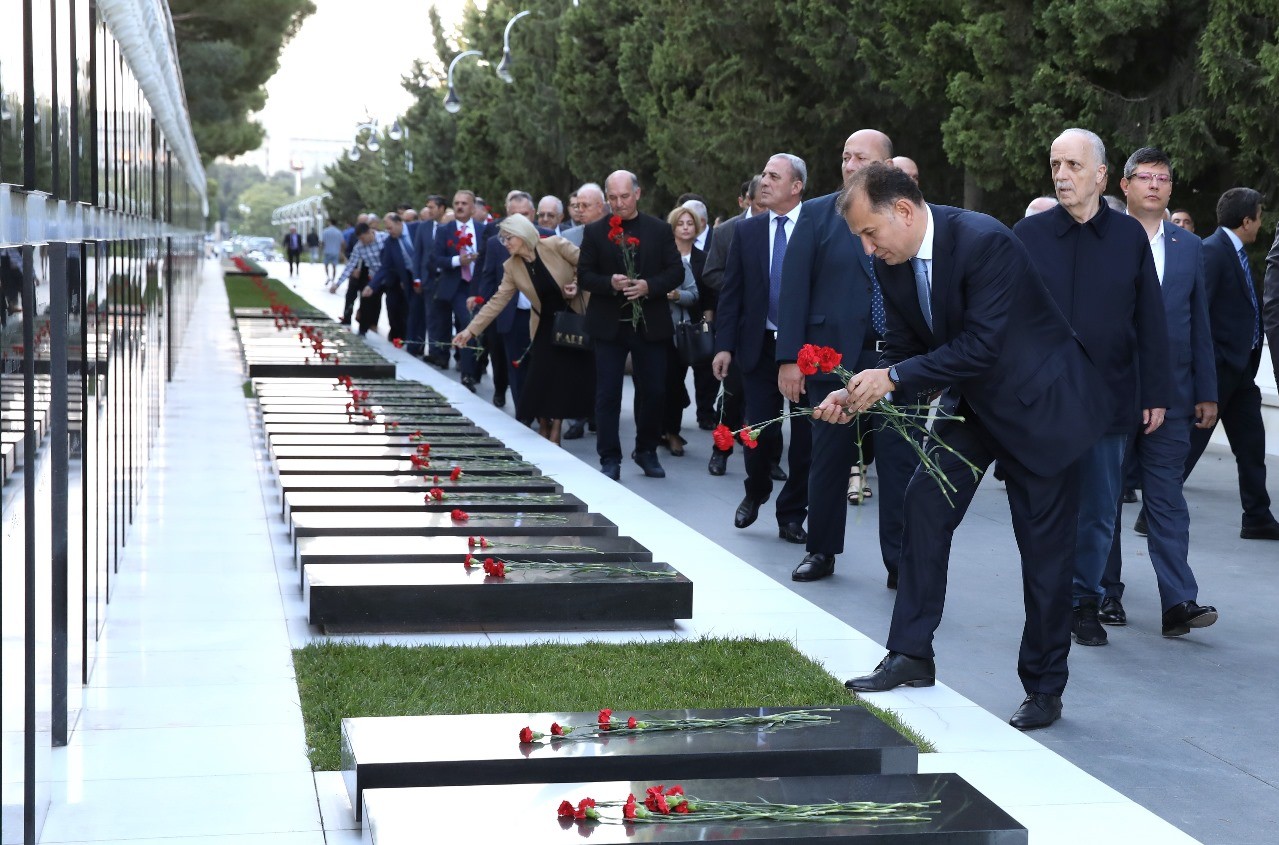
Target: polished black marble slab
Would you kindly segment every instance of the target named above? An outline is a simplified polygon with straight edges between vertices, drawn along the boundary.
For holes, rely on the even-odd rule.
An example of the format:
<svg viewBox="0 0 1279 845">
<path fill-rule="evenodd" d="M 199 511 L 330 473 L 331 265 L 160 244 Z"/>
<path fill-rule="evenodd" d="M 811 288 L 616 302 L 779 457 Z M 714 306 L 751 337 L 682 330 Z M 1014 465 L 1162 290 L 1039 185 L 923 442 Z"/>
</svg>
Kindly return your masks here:
<svg viewBox="0 0 1279 845">
<path fill-rule="evenodd" d="M 428 829 L 432 841 L 503 843 L 534 845 L 658 843 L 662 845 L 691 845 L 713 841 L 740 841 L 760 845 L 794 845 L 799 842 L 826 845 L 1028 845 L 1027 829 L 957 774 L 881 774 L 801 777 L 772 777 L 690 780 L 667 776 L 646 780 L 373 789 L 364 791 L 365 841 L 380 845 L 419 845 Z M 677 783 L 689 794 L 706 800 L 742 800 L 797 804 L 830 801 L 940 801 L 922 822 L 861 821 L 844 823 L 743 821 L 719 821 L 625 825 L 560 821 L 556 811 L 562 801 L 577 802 L 588 795 L 596 800 L 625 800 L 629 792 L 642 798 L 646 788 L 659 783 L 668 787 Z"/>
<path fill-rule="evenodd" d="M 315 444 L 279 445 L 273 443 L 270 450 L 276 459 L 303 458 L 339 458 L 361 460 L 369 460 L 406 458 L 417 453 L 418 443 L 407 443 L 396 445 L 372 445 L 354 444 L 332 445 Z M 521 456 L 518 452 L 502 446 L 488 446 L 455 441 L 450 443 L 436 443 L 429 441 L 432 445 L 428 456 L 432 464 L 458 462 L 464 466 L 467 460 L 499 461 L 504 460 L 519 460 Z"/>
<path fill-rule="evenodd" d="M 522 515 L 475 512 L 465 521 L 453 520 L 450 513 L 420 512 L 367 513 L 337 512 L 299 512 L 291 516 L 291 532 L 295 538 L 318 536 L 373 536 L 396 535 L 437 536 L 451 535 L 458 536 L 479 535 L 492 536 L 515 535 L 550 536 L 566 534 L 617 536 L 617 526 L 602 515 L 591 512 Z"/>
<path fill-rule="evenodd" d="M 339 436 L 384 435 L 398 436 L 420 432 L 430 441 L 437 437 L 448 437 L 487 436 L 488 432 L 462 416 L 438 417 L 435 421 L 411 426 L 405 425 L 390 426 L 382 423 L 369 423 L 362 421 L 339 424 L 331 420 L 323 423 L 269 423 L 264 426 L 264 431 L 268 437 L 280 435 Z"/>
<path fill-rule="evenodd" d="M 364 789 L 502 783 L 528 783 L 620 778 L 695 778 L 916 773 L 918 752 L 914 744 L 859 705 L 844 705 L 825 712 L 831 722 L 770 729 L 759 727 L 668 732 L 522 745 L 515 740 L 525 725 L 547 734 L 550 724 L 591 725 L 598 713 L 571 712 L 346 718 L 342 720 L 342 770 L 352 807 L 358 810 Z M 714 719 L 764 715 L 802 709 L 799 705 L 789 707 L 635 711 L 617 712 L 623 724 L 630 715 L 640 720 L 695 718 Z"/>
<path fill-rule="evenodd" d="M 501 491 L 499 499 L 481 492 L 446 494 L 443 499 L 426 501 L 425 494 L 412 491 L 359 491 L 309 492 L 293 491 L 284 493 L 285 515 L 308 512 L 450 512 L 454 509 L 461 509 L 471 513 L 532 513 L 580 512 L 588 510 L 586 504 L 571 494 L 535 494 Z"/>
<path fill-rule="evenodd" d="M 348 415 L 344 412 L 326 413 L 262 413 L 261 418 L 264 425 L 287 423 L 297 424 L 364 425 L 371 425 L 371 422 L 348 420 Z M 458 424 L 473 425 L 470 420 L 462 416 L 457 409 L 449 407 L 441 407 L 432 410 L 429 414 L 408 414 L 395 416 L 394 420 L 400 427 L 412 430 L 424 425 Z M 384 415 L 378 415 L 377 424 L 385 424 Z"/>
<path fill-rule="evenodd" d="M 356 406 L 349 397 L 335 397 L 328 399 L 309 397 L 290 397 L 288 398 L 260 398 L 259 407 L 263 413 L 349 413 L 348 404 Z M 369 408 L 376 413 L 395 413 L 414 412 L 433 413 L 437 408 L 454 406 L 442 398 L 390 397 L 368 398 L 357 405 L 360 409 Z"/>
<path fill-rule="evenodd" d="M 509 571 L 504 579 L 486 576 L 480 568 L 466 569 L 460 561 L 452 564 L 311 564 L 303 569 L 303 600 L 308 609 L 308 621 L 328 632 L 429 631 L 467 626 L 509 630 L 551 626 L 560 627 L 672 624 L 692 616 L 692 583 L 682 575 L 660 578 L 557 571 Z M 674 571 L 664 563 L 645 562 L 627 565 L 650 571 Z"/>
<path fill-rule="evenodd" d="M 457 433 L 451 429 L 442 434 L 433 434 L 416 440 L 411 433 L 376 434 L 355 428 L 334 433 L 306 434 L 268 434 L 269 445 L 280 446 L 320 445 L 335 447 L 358 446 L 388 446 L 417 448 L 423 442 L 429 443 L 433 449 L 439 446 L 456 447 L 458 443 L 476 447 L 505 447 L 503 441 L 487 435 L 479 430 L 475 434 Z"/>
<path fill-rule="evenodd" d="M 485 556 L 498 555 L 513 559 L 561 562 L 584 560 L 606 563 L 652 561 L 652 553 L 631 537 L 562 535 L 544 536 L 514 535 L 484 535 L 493 545 L 488 549 L 477 549 L 468 544 L 468 535 L 440 536 L 397 536 L 328 537 L 302 537 L 297 544 L 294 564 L 303 567 L 313 564 L 338 563 L 356 565 L 366 563 L 458 564 L 469 553 Z M 546 549 L 548 545 L 585 547 L 590 551 Z"/>
<path fill-rule="evenodd" d="M 283 492 L 298 491 L 385 491 L 406 490 L 416 492 L 420 495 L 437 486 L 449 494 L 456 493 L 460 495 L 470 492 L 517 492 L 550 493 L 562 492 L 562 487 L 552 477 L 531 475 L 508 478 L 498 476 L 464 475 L 456 482 L 450 481 L 447 474 L 441 475 L 437 483 L 432 476 L 402 474 L 398 475 L 355 474 L 341 475 L 318 475 L 285 473 L 276 477 Z"/>
<path fill-rule="evenodd" d="M 374 378 L 395 377 L 395 365 L 388 362 L 353 363 L 343 360 L 338 364 L 328 363 L 279 362 L 255 361 L 251 359 L 247 361 L 248 377 L 273 376 L 331 378 L 337 375 L 345 375 Z"/>
<path fill-rule="evenodd" d="M 410 474 L 423 475 L 425 471 L 415 468 L 409 458 L 376 460 L 359 458 L 349 459 L 337 458 L 323 459 L 287 458 L 276 461 L 277 473 L 338 474 Z M 473 459 L 468 459 L 459 463 L 468 475 L 538 475 L 541 471 L 532 464 L 510 461 L 485 462 Z M 429 471 L 432 477 L 436 474 L 443 476 L 448 474 L 450 465 L 437 460 Z"/>
</svg>

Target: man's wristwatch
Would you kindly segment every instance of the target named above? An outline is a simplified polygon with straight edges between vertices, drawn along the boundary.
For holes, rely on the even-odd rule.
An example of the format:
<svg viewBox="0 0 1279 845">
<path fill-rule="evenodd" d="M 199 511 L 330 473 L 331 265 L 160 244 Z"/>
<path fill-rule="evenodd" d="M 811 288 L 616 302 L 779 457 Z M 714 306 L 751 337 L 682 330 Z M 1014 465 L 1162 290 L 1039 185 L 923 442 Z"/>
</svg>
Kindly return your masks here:
<svg viewBox="0 0 1279 845">
<path fill-rule="evenodd" d="M 897 371 L 895 365 L 889 368 L 888 372 L 888 376 L 893 385 L 893 389 L 896 390 L 900 383 L 900 379 Z"/>
</svg>

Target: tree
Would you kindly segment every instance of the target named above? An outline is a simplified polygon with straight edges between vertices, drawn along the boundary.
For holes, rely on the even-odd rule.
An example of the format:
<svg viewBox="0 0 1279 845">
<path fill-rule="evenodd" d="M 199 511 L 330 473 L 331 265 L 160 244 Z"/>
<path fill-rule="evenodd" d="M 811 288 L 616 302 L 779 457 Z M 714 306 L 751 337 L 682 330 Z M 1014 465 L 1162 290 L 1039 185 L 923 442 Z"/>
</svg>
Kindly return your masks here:
<svg viewBox="0 0 1279 845">
<path fill-rule="evenodd" d="M 316 10 L 311 0 L 222 0 L 213 4 L 202 0 L 169 0 L 194 136 L 206 165 L 221 156 L 232 157 L 259 147 L 264 137 L 264 129 L 248 115 L 261 110 L 266 104 L 265 84 L 278 69 L 280 50 L 297 32 L 305 18 Z"/>
<path fill-rule="evenodd" d="M 238 197 L 237 204 L 246 208 L 236 229 L 239 234 L 254 235 L 277 235 L 277 228 L 271 224 L 272 211 L 296 199 L 290 193 L 275 182 L 263 181 L 247 187 Z"/>
</svg>

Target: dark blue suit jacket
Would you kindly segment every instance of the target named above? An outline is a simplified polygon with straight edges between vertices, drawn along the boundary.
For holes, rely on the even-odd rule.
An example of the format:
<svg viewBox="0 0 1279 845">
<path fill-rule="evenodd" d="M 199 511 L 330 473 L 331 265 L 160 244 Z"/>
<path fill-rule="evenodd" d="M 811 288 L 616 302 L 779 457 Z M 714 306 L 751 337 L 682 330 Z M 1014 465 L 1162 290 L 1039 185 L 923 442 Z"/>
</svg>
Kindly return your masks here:
<svg viewBox="0 0 1279 845">
<path fill-rule="evenodd" d="M 1167 330 L 1160 286 L 1145 230 L 1135 219 L 1115 211 L 1103 202 L 1095 216 L 1080 226 L 1062 206 L 1018 221 L 1013 230 L 1027 247 L 1037 272 L 1108 384 L 1114 398 L 1115 415 L 1109 422 L 1110 433 L 1129 434 L 1142 422 L 1142 408 L 1168 408 L 1172 397 Z"/>
<path fill-rule="evenodd" d="M 852 369 L 861 353 L 870 317 L 871 287 L 870 264 L 863 248 L 835 207 L 837 194 L 830 194 L 804 203 L 788 245 L 783 271 L 776 358 L 780 362 L 795 362 L 801 345 L 807 343 L 832 347 L 842 354 Z M 737 224 L 739 228 L 749 220 Z"/>
<path fill-rule="evenodd" d="M 1063 472 L 1105 433 L 1113 405 L 1109 390 L 1036 272 L 1025 246 L 1003 225 L 987 215 L 931 204 L 934 227 L 931 309 L 935 328 L 930 332 L 922 314 L 910 263 L 890 266 L 875 258 L 875 266 L 884 296 L 887 326 L 885 363 L 897 365 L 898 391 L 907 395 L 930 394 L 953 385 L 1000 446 L 1033 473 L 1049 478 Z"/>
<path fill-rule="evenodd" d="M 420 220 L 414 230 L 413 241 L 415 256 L 414 278 L 423 282 L 423 290 L 429 290 L 434 278 L 434 268 L 433 263 L 435 247 L 435 233 L 438 228 L 434 220 Z"/>
<path fill-rule="evenodd" d="M 1203 254 L 1205 270 L 1205 282 L 1217 364 L 1237 372 L 1245 372 L 1251 368 L 1253 331 L 1260 318 L 1248 295 L 1246 278 L 1232 242 L 1224 230 L 1220 228 L 1203 240 Z M 1258 304 L 1263 300 L 1258 293 Z"/>
<path fill-rule="evenodd" d="M 1215 358 L 1205 285 L 1201 239 L 1164 221 L 1165 259 L 1162 294 L 1167 324 L 1172 376 L 1172 400 L 1168 408 L 1169 415 L 1192 416 L 1195 403 L 1218 401 Z"/>
<path fill-rule="evenodd" d="M 499 240 L 496 231 L 488 240 L 482 252 L 483 257 L 478 277 L 478 284 L 475 290 L 475 295 L 483 297 L 486 302 L 491 299 L 498 289 L 503 275 L 503 264 L 510 257 L 510 253 Z M 495 319 L 492 324 L 498 333 L 503 334 L 509 332 L 512 328 L 518 305 L 518 296 L 513 296 L 501 313 Z M 557 234 L 551 230 L 537 225 L 538 234 L 544 238 Z"/>
<path fill-rule="evenodd" d="M 450 245 L 448 241 L 456 239 L 458 228 L 455 220 L 437 228 L 433 256 L 433 269 L 438 279 L 435 289 L 434 298 L 443 301 L 451 301 L 465 283 L 462 277 L 461 268 L 452 266 L 452 259 L 459 254 L 456 244 Z M 488 238 L 496 233 L 496 228 L 489 224 L 478 224 L 473 222 L 472 227 L 475 234 L 474 249 L 479 252 Z M 472 266 L 472 283 L 483 265 L 478 259 Z"/>
<path fill-rule="evenodd" d="M 409 238 L 406 232 L 399 239 L 388 236 L 384 240 L 380 255 L 381 267 L 370 281 L 369 286 L 375 292 L 389 286 L 397 287 L 407 295 L 411 294 L 414 276 L 411 268 L 406 262 L 400 240 Z"/>
<path fill-rule="evenodd" d="M 738 222 L 733 227 L 716 314 L 715 350 L 731 352 L 744 372 L 753 370 L 759 362 L 767 320 L 770 279 L 769 274 L 769 239 L 772 235 L 771 214 L 764 213 Z M 793 227 L 798 231 L 798 220 Z M 805 210 L 801 208 L 801 218 Z"/>
</svg>

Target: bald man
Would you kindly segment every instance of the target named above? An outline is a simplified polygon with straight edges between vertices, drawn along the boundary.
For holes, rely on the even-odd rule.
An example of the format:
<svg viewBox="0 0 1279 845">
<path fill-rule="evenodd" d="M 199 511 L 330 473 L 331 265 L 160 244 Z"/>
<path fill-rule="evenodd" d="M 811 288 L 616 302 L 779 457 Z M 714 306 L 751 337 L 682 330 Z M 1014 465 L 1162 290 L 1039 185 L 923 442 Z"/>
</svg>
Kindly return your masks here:
<svg viewBox="0 0 1279 845">
<path fill-rule="evenodd" d="M 1041 196 L 1034 199 L 1029 203 L 1023 216 L 1028 217 L 1051 210 L 1058 205 L 1058 200 L 1054 197 Z"/>
<path fill-rule="evenodd" d="M 910 176 L 917 186 L 920 182 L 920 178 L 918 166 L 911 158 L 903 156 L 896 156 L 891 159 L 892 164 Z"/>
</svg>

